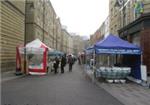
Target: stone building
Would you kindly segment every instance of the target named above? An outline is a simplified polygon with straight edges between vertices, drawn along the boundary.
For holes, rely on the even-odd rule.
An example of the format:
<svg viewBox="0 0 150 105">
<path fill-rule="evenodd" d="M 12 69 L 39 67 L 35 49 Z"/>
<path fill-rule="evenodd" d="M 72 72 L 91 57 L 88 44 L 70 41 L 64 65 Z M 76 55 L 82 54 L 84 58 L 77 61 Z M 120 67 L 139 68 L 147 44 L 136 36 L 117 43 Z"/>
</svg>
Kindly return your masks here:
<svg viewBox="0 0 150 105">
<path fill-rule="evenodd" d="M 56 18 L 57 16 L 53 7 L 51 3 L 51 2 L 46 0 L 45 3 L 44 9 L 45 7 L 44 14 L 44 19 L 45 17 L 44 22 L 44 27 L 45 33 L 44 34 L 44 38 L 43 42 L 48 45 L 48 46 L 52 48 L 57 49 L 56 43 L 57 37 L 56 39 L 57 35 L 56 37 L 57 33 L 57 19 Z"/>
<path fill-rule="evenodd" d="M 119 30 L 119 35 L 123 37 L 121 38 L 123 38 L 129 41 L 130 42 L 135 44 L 141 47 L 142 51 L 142 64 L 146 65 L 147 67 L 148 74 L 150 74 L 150 46 L 149 48 L 150 44 L 150 13 L 145 13 L 147 14 L 144 14 L 131 23 L 124 27 Z"/>
<path fill-rule="evenodd" d="M 134 13 L 134 5 L 136 1 L 137 0 L 121 0 L 124 1 L 120 4 L 119 5 L 117 1 L 119 0 L 110 0 L 109 5 L 109 9 L 110 25 L 110 29 L 109 27 L 110 33 L 111 33 L 115 35 L 118 35 L 118 30 L 122 27 L 123 27 L 136 19 L 135 18 L 133 11 Z"/>
<path fill-rule="evenodd" d="M 51 0 L 2 0 L 0 5 L 0 15 L 1 13 L 0 23 L 1 33 L 0 31 L 1 36 L 0 45 L 1 50 L 0 51 L 0 63 L 2 71 L 4 71 L 15 70 L 16 64 L 16 46 L 21 45 L 23 45 L 37 38 L 41 40 L 43 42 L 48 46 L 55 49 L 60 50 L 61 46 L 61 41 L 62 33 L 61 24 L 59 18 L 56 18 L 57 16 L 53 7 L 50 1 Z M 67 42 L 66 45 L 64 46 L 67 46 Z"/>
<path fill-rule="evenodd" d="M 0 38 L 1 36 L 0 43 L 0 60 L 1 70 L 2 72 L 15 70 L 16 60 L 16 46 L 23 44 L 24 44 L 25 26 L 24 22 L 25 20 L 25 0 L 20 0 L 16 1 L 12 0 L 8 0 L 6 1 L 0 1 L 0 16 L 1 14 L 0 23 Z"/>
<path fill-rule="evenodd" d="M 117 1 L 119 0 L 110 0 L 109 3 L 109 23 L 110 21 L 109 29 L 110 33 L 117 35 L 118 35 L 118 31 L 121 27 L 122 28 L 132 22 L 137 19 L 140 15 L 136 15 L 135 10 L 136 9 L 135 6 L 137 3 L 138 2 L 142 2 L 143 4 L 143 13 L 148 13 L 149 11 L 149 3 L 150 1 L 148 0 L 122 0 L 125 1 L 120 4 L 119 5 Z"/>
<path fill-rule="evenodd" d="M 116 6 L 116 1 L 112 0 L 110 0 L 110 32 L 114 34 L 119 34 L 120 37 L 124 39 L 141 47 L 143 52 L 142 54 L 142 58 L 143 62 L 142 63 L 147 66 L 148 74 L 150 74 L 150 63 L 149 58 L 150 60 L 150 49 L 149 44 L 150 44 L 149 40 L 150 40 L 149 36 L 150 24 L 149 25 L 150 21 L 150 1 L 148 0 L 124 0 L 125 2 L 120 6 Z"/>
<path fill-rule="evenodd" d="M 90 45 L 90 41 L 91 40 L 88 39 L 84 40 L 84 49 L 87 49 L 91 44 Z"/>
<path fill-rule="evenodd" d="M 70 34 L 68 33 L 66 29 L 62 29 L 62 44 L 61 48 L 63 52 L 68 53 L 68 39 Z"/>
<path fill-rule="evenodd" d="M 79 52 L 83 52 L 84 50 L 84 42 L 81 36 L 77 35 L 73 35 L 72 38 L 73 36 L 73 50 L 74 56 L 75 54 L 77 57 Z"/>
<path fill-rule="evenodd" d="M 27 0 L 27 7 L 26 16 L 27 14 L 26 19 L 26 42 L 28 42 L 33 40 L 37 38 L 44 42 L 44 43 L 50 47 L 55 48 L 56 46 L 56 14 L 50 2 L 51 1 L 45 0 Z"/>
<path fill-rule="evenodd" d="M 56 30 L 57 28 L 56 33 L 56 49 L 60 51 L 61 51 L 61 44 L 62 30 L 61 23 L 59 18 L 57 18 L 57 19 L 56 23 L 57 21 L 56 26 L 57 27 Z"/>
<path fill-rule="evenodd" d="M 97 41 L 101 40 L 106 36 L 109 34 L 109 17 L 107 17 L 103 23 L 101 25 L 96 31 L 93 35 L 90 36 L 90 41 L 91 45 L 95 44 Z"/>
<path fill-rule="evenodd" d="M 109 20 L 110 24 L 109 27 L 110 33 L 117 35 L 119 33 L 117 32 L 120 26 L 120 22 L 119 24 L 120 20 L 120 17 L 119 19 L 120 15 L 119 8 L 118 9 L 115 5 L 117 0 L 109 0 Z"/>
<path fill-rule="evenodd" d="M 73 38 L 69 33 L 68 40 L 68 52 L 69 54 L 73 54 Z"/>
<path fill-rule="evenodd" d="M 91 45 L 95 44 L 96 40 L 96 38 L 93 33 L 91 36 L 90 34 L 90 45 Z"/>
</svg>

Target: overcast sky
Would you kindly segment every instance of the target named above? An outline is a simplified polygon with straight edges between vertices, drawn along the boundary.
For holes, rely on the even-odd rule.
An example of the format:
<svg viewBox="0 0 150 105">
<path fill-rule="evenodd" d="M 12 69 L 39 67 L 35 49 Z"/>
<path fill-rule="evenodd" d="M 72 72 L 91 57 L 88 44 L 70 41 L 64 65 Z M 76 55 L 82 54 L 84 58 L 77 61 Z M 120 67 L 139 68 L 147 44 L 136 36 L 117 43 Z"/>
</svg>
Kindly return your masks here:
<svg viewBox="0 0 150 105">
<path fill-rule="evenodd" d="M 89 36 L 89 35 L 94 33 L 100 26 L 104 20 L 105 20 L 108 15 L 109 8 L 108 10 L 109 4 L 109 0 L 50 0 L 54 8 L 56 13 L 60 18 L 62 25 L 66 25 L 67 27 L 68 32 L 71 32 L 79 34 L 83 36 L 84 35 Z"/>
</svg>

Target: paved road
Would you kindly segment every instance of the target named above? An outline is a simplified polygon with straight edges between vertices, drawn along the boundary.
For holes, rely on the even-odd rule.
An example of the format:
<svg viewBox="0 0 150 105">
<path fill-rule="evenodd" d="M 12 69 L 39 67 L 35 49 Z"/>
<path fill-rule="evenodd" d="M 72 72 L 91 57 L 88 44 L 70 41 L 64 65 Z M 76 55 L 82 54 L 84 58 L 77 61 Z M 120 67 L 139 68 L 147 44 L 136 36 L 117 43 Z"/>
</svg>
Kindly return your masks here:
<svg viewBox="0 0 150 105">
<path fill-rule="evenodd" d="M 60 74 L 60 73 L 56 75 L 52 73 L 47 75 L 48 76 L 29 76 L 5 82 L 2 83 L 2 105 L 124 105 L 121 103 L 116 99 L 104 90 L 100 88 L 95 85 L 83 75 L 83 70 L 76 64 L 75 63 L 73 70 L 73 72 L 68 72 L 67 69 L 68 69 L 66 66 L 66 70 L 64 74 Z"/>
</svg>

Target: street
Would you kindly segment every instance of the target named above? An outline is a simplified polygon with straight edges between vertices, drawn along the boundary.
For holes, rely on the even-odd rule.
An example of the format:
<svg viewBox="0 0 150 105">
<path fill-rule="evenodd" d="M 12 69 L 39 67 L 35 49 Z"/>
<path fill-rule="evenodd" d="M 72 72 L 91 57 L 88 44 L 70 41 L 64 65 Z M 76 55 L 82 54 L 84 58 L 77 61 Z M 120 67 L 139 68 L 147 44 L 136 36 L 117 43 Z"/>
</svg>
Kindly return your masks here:
<svg viewBox="0 0 150 105">
<path fill-rule="evenodd" d="M 5 82 L 2 83 L 2 105 L 123 105 L 123 104 L 119 102 L 119 101 L 104 90 L 103 89 L 98 87 L 92 83 L 89 79 L 85 78 L 85 75 L 83 75 L 83 70 L 81 70 L 81 67 L 76 64 L 73 66 L 73 70 L 72 72 L 68 72 L 68 65 L 66 66 L 64 74 L 59 73 L 55 75 L 56 74 L 50 73 L 45 76 L 28 76 L 17 79 L 12 80 Z"/>
</svg>

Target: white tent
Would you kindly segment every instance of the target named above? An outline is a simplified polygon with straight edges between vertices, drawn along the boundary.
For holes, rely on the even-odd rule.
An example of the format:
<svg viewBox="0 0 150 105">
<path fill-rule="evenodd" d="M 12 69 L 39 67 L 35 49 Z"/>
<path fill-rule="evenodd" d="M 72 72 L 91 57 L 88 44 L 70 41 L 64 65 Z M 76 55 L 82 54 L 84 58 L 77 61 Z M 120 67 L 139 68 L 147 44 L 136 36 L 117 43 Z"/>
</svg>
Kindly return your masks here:
<svg viewBox="0 0 150 105">
<path fill-rule="evenodd" d="M 47 70 L 47 59 L 48 51 L 53 51 L 53 49 L 47 46 L 42 42 L 38 39 L 36 39 L 31 42 L 25 45 L 27 46 L 23 47 L 19 47 L 17 49 L 19 50 L 16 50 L 20 53 L 17 53 L 16 59 L 18 60 L 23 58 L 20 57 L 20 54 L 27 54 L 28 60 L 27 59 L 28 64 L 28 68 L 27 66 L 29 74 L 46 74 Z"/>
<path fill-rule="evenodd" d="M 55 50 L 51 48 L 46 45 L 38 39 L 34 39 L 36 40 L 31 41 L 33 42 L 27 43 L 25 47 L 21 47 L 19 48 L 20 52 L 20 53 L 24 53 L 25 51 L 24 50 L 26 49 L 26 54 L 32 53 L 36 53 L 39 54 L 43 53 L 45 48 L 49 49 L 47 50 L 51 52 L 52 51 L 53 51 Z"/>
</svg>

